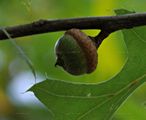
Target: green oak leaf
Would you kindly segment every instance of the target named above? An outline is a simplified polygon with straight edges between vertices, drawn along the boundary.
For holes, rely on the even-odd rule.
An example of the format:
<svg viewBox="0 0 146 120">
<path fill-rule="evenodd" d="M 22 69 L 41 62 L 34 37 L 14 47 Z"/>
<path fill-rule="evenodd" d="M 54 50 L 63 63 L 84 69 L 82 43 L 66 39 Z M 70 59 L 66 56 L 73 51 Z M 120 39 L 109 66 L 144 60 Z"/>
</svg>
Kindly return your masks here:
<svg viewBox="0 0 146 120">
<path fill-rule="evenodd" d="M 66 82 L 67 81 L 54 80 L 48 79 L 42 82 L 36 84 L 31 88 L 28 90 L 34 92 L 35 96 L 49 109 L 50 113 L 50 120 L 107 120 L 111 119 L 114 113 L 127 98 L 128 96 L 132 94 L 133 91 L 146 81 L 146 37 L 145 32 L 146 34 L 146 28 L 142 27 L 137 27 L 139 28 L 128 29 L 130 30 L 124 30 L 122 31 L 127 49 L 128 58 L 124 66 L 120 72 L 115 76 L 111 79 L 102 83 L 96 84 L 86 84 Z M 118 14 L 123 13 L 131 13 L 125 10 L 118 10 Z"/>
</svg>

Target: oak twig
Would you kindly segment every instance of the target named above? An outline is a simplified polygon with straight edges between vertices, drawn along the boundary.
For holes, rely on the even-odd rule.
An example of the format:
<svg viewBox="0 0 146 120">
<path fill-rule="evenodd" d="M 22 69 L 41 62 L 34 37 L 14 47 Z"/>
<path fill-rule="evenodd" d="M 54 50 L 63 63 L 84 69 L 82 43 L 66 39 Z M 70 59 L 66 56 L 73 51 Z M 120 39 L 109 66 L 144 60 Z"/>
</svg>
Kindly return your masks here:
<svg viewBox="0 0 146 120">
<path fill-rule="evenodd" d="M 75 18 L 66 19 L 50 20 L 42 20 L 36 21 L 32 23 L 21 25 L 14 26 L 10 27 L 4 27 L 5 29 L 10 35 L 13 38 L 17 37 L 21 37 L 31 35 L 44 33 L 51 32 L 67 30 L 72 28 L 87 29 L 100 29 L 106 31 L 111 31 L 111 32 L 123 29 L 133 28 L 133 27 L 146 25 L 146 13 L 134 13 L 130 14 L 117 16 L 112 16 L 94 17 Z M 0 40 L 3 40 L 8 38 L 2 30 L 0 30 Z"/>
</svg>

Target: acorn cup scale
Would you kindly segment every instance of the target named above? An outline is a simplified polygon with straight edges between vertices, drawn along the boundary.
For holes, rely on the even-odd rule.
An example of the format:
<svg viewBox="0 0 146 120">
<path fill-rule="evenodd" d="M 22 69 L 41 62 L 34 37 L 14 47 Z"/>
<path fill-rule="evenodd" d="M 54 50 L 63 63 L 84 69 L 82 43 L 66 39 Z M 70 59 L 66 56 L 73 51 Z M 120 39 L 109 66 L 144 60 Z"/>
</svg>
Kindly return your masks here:
<svg viewBox="0 0 146 120">
<path fill-rule="evenodd" d="M 56 43 L 55 47 L 55 51 L 57 58 L 57 60 L 55 66 L 58 66 L 56 65 L 63 67 L 64 70 L 73 75 L 81 75 L 91 73 L 95 70 L 97 65 L 98 59 L 96 46 L 93 40 L 84 33 L 78 29 L 74 29 L 76 28 L 66 31 L 65 33 Z"/>
</svg>

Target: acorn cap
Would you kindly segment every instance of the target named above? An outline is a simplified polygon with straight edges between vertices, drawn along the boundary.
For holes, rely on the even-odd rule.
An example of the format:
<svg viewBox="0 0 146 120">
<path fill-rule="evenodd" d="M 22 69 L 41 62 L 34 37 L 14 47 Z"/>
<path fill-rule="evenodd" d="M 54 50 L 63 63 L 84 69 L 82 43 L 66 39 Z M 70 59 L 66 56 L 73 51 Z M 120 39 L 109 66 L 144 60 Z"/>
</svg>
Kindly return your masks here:
<svg viewBox="0 0 146 120">
<path fill-rule="evenodd" d="M 77 42 L 82 49 L 85 55 L 87 64 L 87 73 L 91 73 L 92 72 L 96 69 L 98 61 L 98 57 L 96 45 L 95 44 L 90 37 L 89 37 L 84 33 L 78 29 L 72 28 L 74 29 L 71 29 L 65 32 L 65 34 L 68 34 L 72 36 Z"/>
</svg>

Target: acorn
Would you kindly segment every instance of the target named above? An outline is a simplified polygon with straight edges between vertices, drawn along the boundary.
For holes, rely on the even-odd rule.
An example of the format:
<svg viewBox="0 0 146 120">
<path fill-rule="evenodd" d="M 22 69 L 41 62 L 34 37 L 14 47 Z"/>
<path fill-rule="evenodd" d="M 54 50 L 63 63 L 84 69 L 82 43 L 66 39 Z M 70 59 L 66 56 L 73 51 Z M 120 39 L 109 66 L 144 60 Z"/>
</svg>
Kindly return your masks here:
<svg viewBox="0 0 146 120">
<path fill-rule="evenodd" d="M 94 41 L 88 36 L 84 33 L 78 29 L 73 28 L 65 32 L 65 34 L 56 42 L 55 49 L 56 54 L 57 58 L 55 66 L 61 66 L 64 70 L 73 75 L 82 75 L 87 73 L 88 74 L 93 72 L 96 68 L 98 62 L 98 58 L 96 45 Z"/>
</svg>

